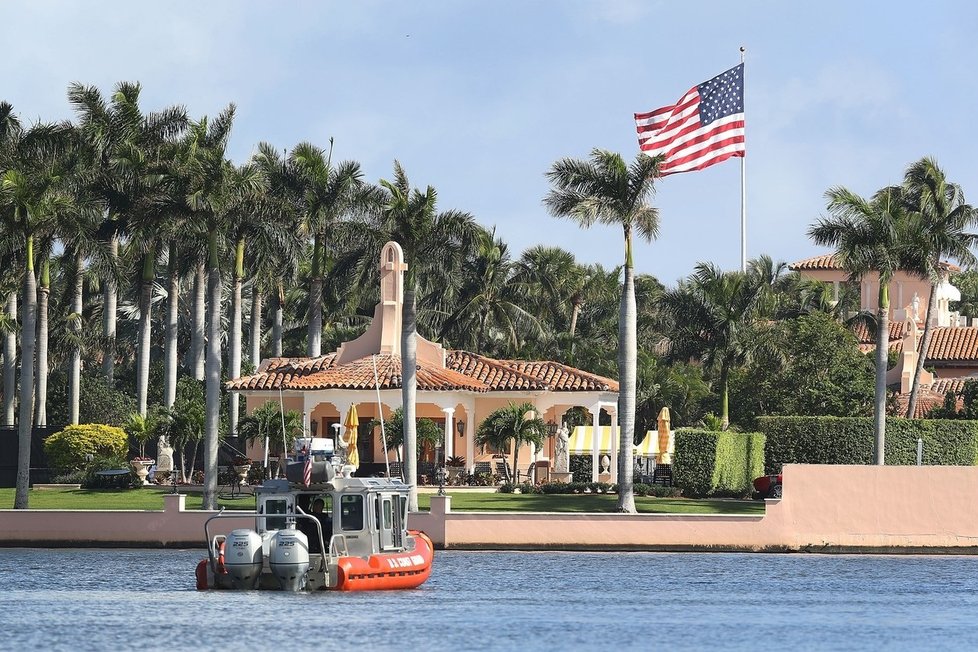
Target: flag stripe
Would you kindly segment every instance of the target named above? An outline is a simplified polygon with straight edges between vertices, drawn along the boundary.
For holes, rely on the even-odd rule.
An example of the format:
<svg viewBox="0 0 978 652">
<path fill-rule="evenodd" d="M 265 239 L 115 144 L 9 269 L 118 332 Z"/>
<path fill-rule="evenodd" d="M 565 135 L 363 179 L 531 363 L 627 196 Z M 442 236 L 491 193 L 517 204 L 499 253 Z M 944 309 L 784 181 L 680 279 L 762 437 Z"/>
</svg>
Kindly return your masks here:
<svg viewBox="0 0 978 652">
<path fill-rule="evenodd" d="M 676 104 L 645 113 L 634 113 L 640 149 L 651 156 L 661 155 L 665 158 L 660 166 L 660 176 L 681 172 L 699 170 L 732 157 L 745 157 L 745 116 L 743 106 L 743 64 L 733 68 L 687 91 Z"/>
</svg>

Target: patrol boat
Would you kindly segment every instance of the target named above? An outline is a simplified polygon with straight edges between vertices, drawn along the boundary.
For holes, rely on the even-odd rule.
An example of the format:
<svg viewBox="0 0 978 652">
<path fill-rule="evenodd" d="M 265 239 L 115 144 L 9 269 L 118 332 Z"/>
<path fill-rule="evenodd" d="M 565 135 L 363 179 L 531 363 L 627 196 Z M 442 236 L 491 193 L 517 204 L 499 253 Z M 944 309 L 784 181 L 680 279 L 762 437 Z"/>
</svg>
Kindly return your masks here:
<svg viewBox="0 0 978 652">
<path fill-rule="evenodd" d="M 409 486 L 396 478 L 353 478 L 354 468 L 333 455 L 332 440 L 317 438 L 297 439 L 295 461 L 286 464 L 286 479 L 270 479 L 256 489 L 255 529 L 235 529 L 226 535 L 210 533 L 211 522 L 222 518 L 241 517 L 242 512 L 228 513 L 223 510 L 205 522 L 204 532 L 209 554 L 196 567 L 197 589 L 277 590 L 288 591 L 414 589 L 430 577 L 434 545 L 425 533 L 406 529 Z M 312 513 L 312 507 L 321 499 L 325 505 L 322 513 Z"/>
</svg>

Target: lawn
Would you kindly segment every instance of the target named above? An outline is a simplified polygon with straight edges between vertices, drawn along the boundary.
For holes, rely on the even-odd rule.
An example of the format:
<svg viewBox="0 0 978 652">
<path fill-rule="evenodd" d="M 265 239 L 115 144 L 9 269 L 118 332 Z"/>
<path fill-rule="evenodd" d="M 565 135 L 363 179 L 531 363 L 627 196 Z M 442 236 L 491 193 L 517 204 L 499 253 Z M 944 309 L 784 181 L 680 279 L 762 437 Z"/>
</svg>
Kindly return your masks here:
<svg viewBox="0 0 978 652">
<path fill-rule="evenodd" d="M 525 512 L 615 512 L 617 495 L 593 494 L 511 494 L 489 493 L 454 493 L 449 492 L 452 497 L 451 507 L 452 511 L 502 511 Z M 764 515 L 764 502 L 739 500 L 635 497 L 636 509 L 641 513 L 695 514 L 725 514 Z M 429 510 L 431 494 L 419 494 L 419 509 Z"/>
<path fill-rule="evenodd" d="M 476 493 L 452 493 L 452 511 L 566 512 L 615 512 L 616 496 L 599 494 L 567 495 Z M 163 510 L 163 495 L 169 492 L 170 488 L 145 488 L 129 490 L 31 490 L 29 506 L 33 509 L 102 510 Z M 635 497 L 636 507 L 640 513 L 762 515 L 765 511 L 763 502 L 720 499 L 649 498 Z M 254 498 L 248 495 L 234 500 L 219 499 L 219 505 L 232 509 L 250 510 L 254 508 Z M 13 508 L 14 488 L 2 488 L 0 492 L 0 509 Z M 188 509 L 200 509 L 202 500 L 201 493 L 187 493 L 186 505 Z M 429 510 L 431 494 L 419 494 L 419 508 Z"/>
</svg>

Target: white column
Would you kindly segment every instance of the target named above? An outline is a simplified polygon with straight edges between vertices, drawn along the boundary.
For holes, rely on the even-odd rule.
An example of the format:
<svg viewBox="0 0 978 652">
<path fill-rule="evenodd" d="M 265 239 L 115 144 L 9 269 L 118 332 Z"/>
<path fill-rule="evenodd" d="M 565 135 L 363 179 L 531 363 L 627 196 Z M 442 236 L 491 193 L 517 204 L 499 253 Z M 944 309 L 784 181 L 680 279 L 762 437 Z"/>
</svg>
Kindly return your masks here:
<svg viewBox="0 0 978 652">
<path fill-rule="evenodd" d="M 454 456 L 454 414 L 455 408 L 452 407 L 448 408 L 442 408 L 442 410 L 445 415 L 445 427 L 444 431 L 445 435 L 445 445 L 444 452 L 446 461 L 450 457 Z"/>
<path fill-rule="evenodd" d="M 611 459 L 610 473 L 611 477 L 611 483 L 617 483 L 618 475 L 618 452 L 620 433 L 620 424 L 618 423 L 617 408 L 610 409 L 612 435 L 611 440 L 611 451 L 610 455 Z"/>
<path fill-rule="evenodd" d="M 590 408 L 592 415 L 592 482 L 598 482 L 600 446 L 599 428 L 600 402 Z"/>
<path fill-rule="evenodd" d="M 466 424 L 465 428 L 466 440 L 466 461 L 469 473 L 474 473 L 475 455 L 475 443 L 476 423 L 474 402 L 465 406 L 466 416 Z"/>
</svg>

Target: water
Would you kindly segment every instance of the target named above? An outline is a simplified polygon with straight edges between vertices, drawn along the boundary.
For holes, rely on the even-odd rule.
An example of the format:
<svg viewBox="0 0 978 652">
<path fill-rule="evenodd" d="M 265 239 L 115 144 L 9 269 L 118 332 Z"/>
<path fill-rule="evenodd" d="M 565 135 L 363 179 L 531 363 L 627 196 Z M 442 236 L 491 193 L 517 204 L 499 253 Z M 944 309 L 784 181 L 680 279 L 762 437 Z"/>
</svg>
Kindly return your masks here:
<svg viewBox="0 0 978 652">
<path fill-rule="evenodd" d="M 355 650 L 615 650 L 746 650 L 795 648 L 801 650 L 909 649 L 938 644 L 955 649 L 978 649 L 978 559 L 973 557 L 734 554 L 438 552 L 432 578 L 419 590 L 399 592 L 300 594 L 194 591 L 193 571 L 202 551 L 0 549 L 0 650 L 105 650 L 109 649 L 204 650 L 329 649 L 336 644 Z"/>
</svg>

